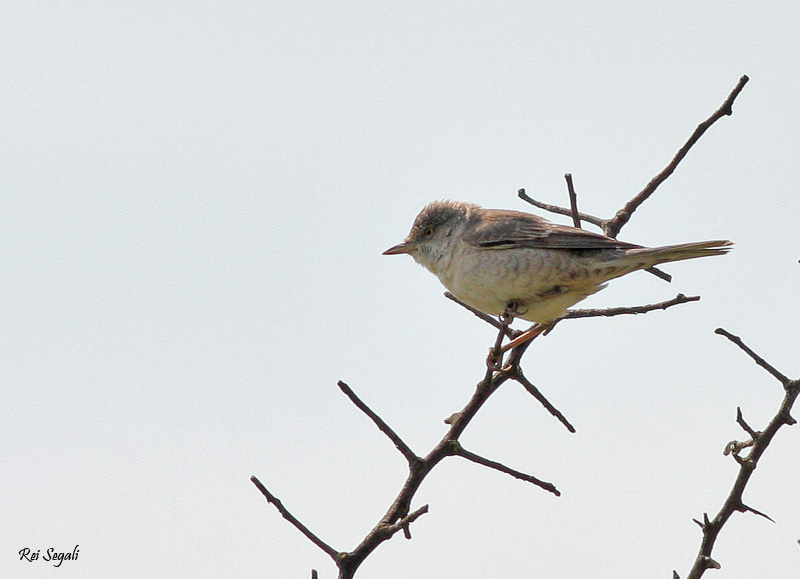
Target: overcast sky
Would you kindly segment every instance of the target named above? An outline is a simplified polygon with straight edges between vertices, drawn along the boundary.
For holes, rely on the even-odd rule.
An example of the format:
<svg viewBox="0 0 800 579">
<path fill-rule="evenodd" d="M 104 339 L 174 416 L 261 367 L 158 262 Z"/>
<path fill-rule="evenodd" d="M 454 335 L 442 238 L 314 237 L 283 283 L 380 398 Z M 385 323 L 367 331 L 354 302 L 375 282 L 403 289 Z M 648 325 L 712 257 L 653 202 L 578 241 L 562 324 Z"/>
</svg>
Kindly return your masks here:
<svg viewBox="0 0 800 579">
<path fill-rule="evenodd" d="M 516 190 L 551 203 L 568 204 L 563 173 L 573 173 L 581 210 L 607 218 L 660 171 L 695 128 L 719 106 L 743 73 L 751 76 L 730 117 L 718 121 L 619 237 L 648 246 L 727 238 L 737 245 L 728 256 L 666 265 L 672 284 L 636 272 L 582 303 L 587 307 L 638 305 L 669 299 L 681 292 L 703 300 L 643 316 L 565 322 L 527 351 L 525 373 L 578 429 L 571 435 L 516 383 L 505 384 L 463 434 L 464 447 L 556 484 L 562 497 L 460 459 L 448 459 L 432 472 L 413 502 L 431 509 L 412 526 L 413 541 L 398 536 L 373 552 L 358 578 L 665 578 L 690 569 L 702 537 L 692 519 L 717 512 L 735 479 L 736 463 L 721 453 L 727 441 L 746 437 L 735 421 L 737 405 L 754 428 L 763 428 L 781 402 L 781 385 L 713 330 L 720 326 L 738 335 L 789 377 L 799 377 L 800 207 L 795 170 L 800 156 L 800 10 L 795 2 L 399 2 L 6 2 L 0 10 L 0 434 L 0 577 L 175 577 L 308 578 L 313 566 L 323 579 L 337 576 L 332 561 L 278 515 L 248 480 L 254 474 L 296 515 L 337 550 L 352 550 L 389 507 L 405 479 L 405 460 L 339 391 L 335 381 L 344 380 L 420 454 L 426 454 L 446 432 L 445 418 L 464 407 L 480 377 L 494 330 L 443 296 L 439 281 L 407 257 L 380 254 L 403 239 L 419 209 L 435 198 L 457 198 L 491 207 L 527 210 Z M 714 552 L 723 569 L 707 577 L 795 579 L 800 568 L 800 429 L 781 430 L 753 477 L 744 500 L 776 521 L 735 513 Z M 79 558 L 56 569 L 44 561 L 19 561 L 19 549 L 70 551 L 79 544 Z"/>
</svg>

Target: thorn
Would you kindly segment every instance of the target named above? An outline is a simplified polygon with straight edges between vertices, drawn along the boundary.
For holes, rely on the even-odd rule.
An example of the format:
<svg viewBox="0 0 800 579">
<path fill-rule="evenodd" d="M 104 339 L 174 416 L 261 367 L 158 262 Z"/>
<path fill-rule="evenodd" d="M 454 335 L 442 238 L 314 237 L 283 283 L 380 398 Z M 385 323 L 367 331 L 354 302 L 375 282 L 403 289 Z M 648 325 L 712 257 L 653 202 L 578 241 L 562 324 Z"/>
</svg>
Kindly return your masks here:
<svg viewBox="0 0 800 579">
<path fill-rule="evenodd" d="M 454 413 L 443 421 L 444 423 L 449 425 L 456 421 L 459 417 L 462 414 L 459 412 L 455 412 L 457 413 Z"/>
<path fill-rule="evenodd" d="M 764 513 L 757 510 L 741 502 L 739 509 L 742 512 L 748 512 L 748 511 L 765 518 L 771 522 L 776 523 L 777 522 Z"/>
<path fill-rule="evenodd" d="M 704 524 L 697 520 L 698 519 L 693 518 L 692 521 L 696 523 L 701 529 L 705 529 Z"/>
<path fill-rule="evenodd" d="M 710 557 L 704 555 L 702 558 L 705 569 L 721 569 L 721 565 Z"/>
</svg>

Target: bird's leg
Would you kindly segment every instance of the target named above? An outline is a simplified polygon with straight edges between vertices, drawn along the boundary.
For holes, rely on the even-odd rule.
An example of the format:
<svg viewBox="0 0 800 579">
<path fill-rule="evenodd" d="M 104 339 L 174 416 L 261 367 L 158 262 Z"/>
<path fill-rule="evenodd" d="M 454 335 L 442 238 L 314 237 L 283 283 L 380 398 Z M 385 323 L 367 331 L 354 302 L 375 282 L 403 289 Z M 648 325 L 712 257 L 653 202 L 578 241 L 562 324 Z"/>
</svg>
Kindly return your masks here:
<svg viewBox="0 0 800 579">
<path fill-rule="evenodd" d="M 509 342 L 500 349 L 503 353 L 517 346 L 535 338 L 541 334 L 546 332 L 554 325 L 552 322 L 543 324 L 539 322 Z"/>
<path fill-rule="evenodd" d="M 487 358 L 487 367 L 493 371 L 499 371 L 502 367 L 503 355 L 507 349 L 501 347 L 502 340 L 514 318 L 517 306 L 515 302 L 510 302 L 506 306 L 504 313 L 498 317 L 501 325 L 501 329 L 498 335 L 495 345 L 491 348 Z"/>
</svg>

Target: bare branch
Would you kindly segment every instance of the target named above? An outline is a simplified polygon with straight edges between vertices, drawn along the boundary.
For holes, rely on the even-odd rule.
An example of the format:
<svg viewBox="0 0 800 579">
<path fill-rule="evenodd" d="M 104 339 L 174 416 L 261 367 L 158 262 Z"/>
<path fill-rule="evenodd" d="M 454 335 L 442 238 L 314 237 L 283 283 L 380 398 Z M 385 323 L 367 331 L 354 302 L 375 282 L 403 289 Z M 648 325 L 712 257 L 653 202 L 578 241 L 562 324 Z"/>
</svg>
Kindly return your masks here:
<svg viewBox="0 0 800 579">
<path fill-rule="evenodd" d="M 287 510 L 283 505 L 280 500 L 270 493 L 262 483 L 255 476 L 251 476 L 251 481 L 265 497 L 268 503 L 273 504 L 283 517 L 293 525 L 311 541 L 336 561 L 339 556 L 338 552 L 323 541 L 312 532 Z"/>
<path fill-rule="evenodd" d="M 737 416 L 736 420 L 739 425 L 750 435 L 753 441 L 755 441 L 759 434 L 749 426 L 744 419 L 740 407 L 737 407 Z"/>
<path fill-rule="evenodd" d="M 765 369 L 786 387 L 786 386 L 791 380 L 773 367 L 743 343 L 743 342 L 739 337 L 732 334 L 721 328 L 716 328 L 715 333 L 724 336 L 734 343 L 747 354 L 760 366 Z"/>
<path fill-rule="evenodd" d="M 426 504 L 399 520 L 395 523 L 384 527 L 388 539 L 390 537 L 400 529 L 407 529 L 409 525 L 422 515 L 429 511 L 429 505 Z M 406 537 L 410 539 L 410 536 Z"/>
<path fill-rule="evenodd" d="M 631 314 L 641 314 L 656 310 L 664 310 L 670 307 L 681 304 L 700 300 L 700 296 L 686 296 L 683 294 L 678 294 L 674 299 L 642 306 L 622 307 L 603 309 L 578 309 L 570 310 L 560 319 L 571 319 L 591 317 L 607 317 Z"/>
<path fill-rule="evenodd" d="M 519 365 L 515 364 L 509 366 L 509 368 L 503 370 L 517 382 L 518 382 L 535 398 L 555 417 L 572 433 L 576 432 L 574 426 L 565 418 L 563 414 L 548 401 L 545 397 L 524 375 Z"/>
<path fill-rule="evenodd" d="M 510 468 L 498 462 L 480 456 L 465 449 L 459 444 L 455 443 L 454 447 L 453 454 L 460 456 L 478 464 L 497 470 L 520 480 L 531 483 L 558 496 L 561 494 L 553 484 Z"/>
<path fill-rule="evenodd" d="M 567 183 L 570 202 L 570 210 L 573 221 L 574 227 L 581 228 L 581 222 L 577 204 L 577 196 L 574 187 L 571 173 L 566 173 L 565 178 Z"/>
<path fill-rule="evenodd" d="M 336 560 L 340 579 L 350 579 L 367 556 L 402 527 L 407 538 L 411 537 L 408 531 L 408 524 L 427 510 L 427 506 L 409 515 L 411 501 L 422 482 L 430 471 L 443 459 L 454 454 L 453 447 L 464 430 L 478 411 L 486 401 L 509 377 L 505 372 L 488 368 L 484 378 L 479 382 L 472 397 L 465 407 L 449 419 L 449 430 L 432 451 L 425 457 L 409 462 L 409 472 L 402 489 L 389 509 L 379 522 L 353 551 L 339 554 Z M 517 365 L 528 344 L 524 344 L 513 350 L 509 357 L 509 362 Z M 494 350 L 498 349 L 507 328 L 503 327 L 509 323 L 510 317 L 504 316 L 500 323 L 500 327 Z M 391 437 L 388 432 L 381 428 Z"/>
<path fill-rule="evenodd" d="M 539 208 L 547 211 L 553 213 L 566 216 L 572 216 L 572 211 L 570 208 L 566 208 L 555 205 L 549 204 L 533 199 L 526 194 L 525 189 L 518 189 L 518 197 L 523 200 Z M 582 213 L 578 213 L 580 220 L 591 223 L 596 226 L 602 228 L 605 220 L 589 214 Z"/>
<path fill-rule="evenodd" d="M 719 108 L 705 121 L 699 124 L 693 133 L 667 166 L 648 183 L 646 187 L 635 196 L 618 211 L 615 217 L 602 225 L 607 236 L 615 238 L 624 225 L 629 221 L 634 211 L 655 192 L 658 186 L 670 176 L 692 147 L 696 143 L 709 127 L 722 117 L 732 115 L 732 104 L 750 78 L 742 76 L 737 84 Z"/>
<path fill-rule="evenodd" d="M 505 328 L 504 331 L 505 335 L 512 339 L 518 332 L 507 326 L 503 326 L 503 324 L 495 318 L 471 307 L 460 300 L 448 291 L 443 293 L 445 297 L 453 301 L 471 312 L 479 318 L 493 326 L 498 330 Z"/>
<path fill-rule="evenodd" d="M 732 488 L 722 507 L 711 522 L 704 513 L 703 536 L 699 552 L 687 579 L 699 579 L 708 568 L 719 568 L 719 564 L 711 558 L 712 550 L 721 530 L 733 512 L 750 512 L 771 520 L 769 516 L 746 505 L 743 501 L 743 494 L 751 476 L 756 469 L 759 460 L 780 428 L 793 422 L 790 411 L 800 392 L 800 380 L 789 380 L 746 346 L 739 338 L 720 328 L 715 332 L 726 337 L 742 349 L 760 365 L 781 381 L 785 391 L 783 399 L 777 412 L 765 429 L 761 432 L 757 432 L 744 421 L 741 410 L 737 408 L 737 422 L 753 439 L 745 443 L 730 442 L 726 448 L 726 454 L 732 453 L 740 468 Z M 738 455 L 739 450 L 749 446 L 753 447 L 748 456 L 743 458 Z"/>
<path fill-rule="evenodd" d="M 398 450 L 402 453 L 409 463 L 413 465 L 421 460 L 399 436 L 373 411 L 362 401 L 358 397 L 347 384 L 342 381 L 338 381 L 338 385 L 353 403 L 373 421 L 382 432 L 388 436 Z"/>
</svg>

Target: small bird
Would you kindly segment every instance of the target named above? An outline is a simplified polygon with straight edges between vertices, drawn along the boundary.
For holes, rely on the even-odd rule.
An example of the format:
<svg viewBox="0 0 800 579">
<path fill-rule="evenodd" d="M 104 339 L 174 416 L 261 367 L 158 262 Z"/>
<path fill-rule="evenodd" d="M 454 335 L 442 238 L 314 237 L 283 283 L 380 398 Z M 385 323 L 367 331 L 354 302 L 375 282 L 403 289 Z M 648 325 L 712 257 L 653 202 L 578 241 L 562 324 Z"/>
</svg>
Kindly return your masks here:
<svg viewBox="0 0 800 579">
<path fill-rule="evenodd" d="M 405 241 L 386 250 L 383 255 L 408 254 L 434 274 L 455 297 L 476 310 L 495 316 L 508 314 L 546 326 L 561 318 L 569 307 L 604 288 L 609 280 L 662 263 L 727 253 L 733 243 L 720 240 L 647 248 L 574 227 L 553 224 L 538 216 L 518 211 L 486 209 L 472 203 L 440 199 L 429 204 L 419 213 Z"/>
</svg>

